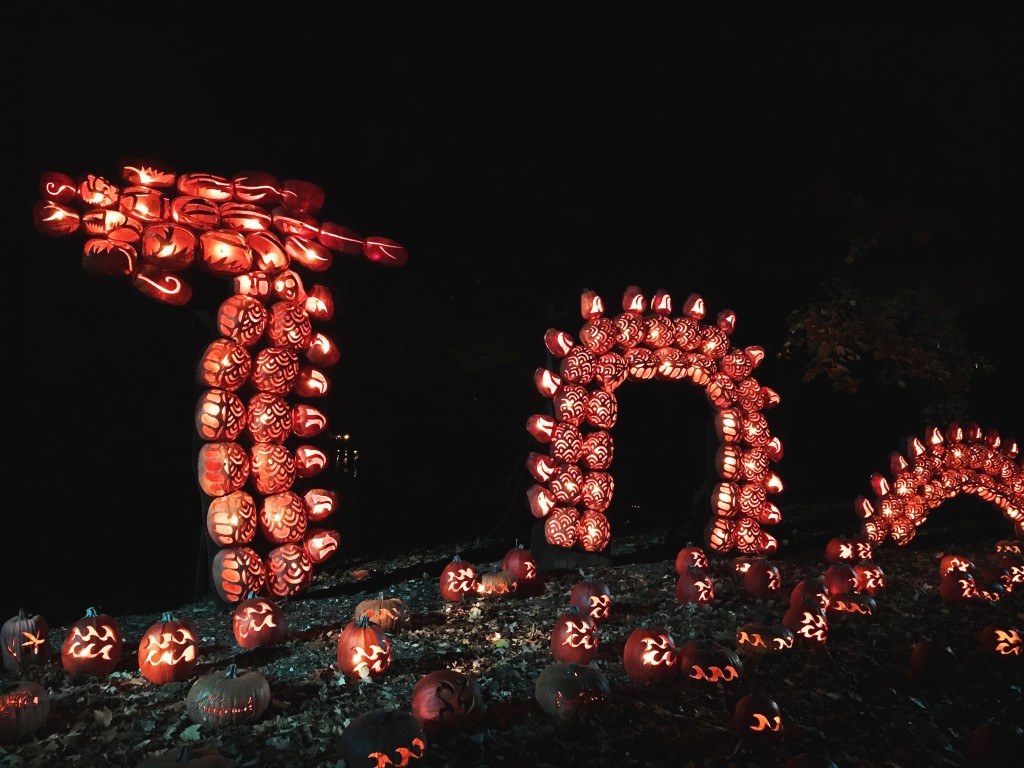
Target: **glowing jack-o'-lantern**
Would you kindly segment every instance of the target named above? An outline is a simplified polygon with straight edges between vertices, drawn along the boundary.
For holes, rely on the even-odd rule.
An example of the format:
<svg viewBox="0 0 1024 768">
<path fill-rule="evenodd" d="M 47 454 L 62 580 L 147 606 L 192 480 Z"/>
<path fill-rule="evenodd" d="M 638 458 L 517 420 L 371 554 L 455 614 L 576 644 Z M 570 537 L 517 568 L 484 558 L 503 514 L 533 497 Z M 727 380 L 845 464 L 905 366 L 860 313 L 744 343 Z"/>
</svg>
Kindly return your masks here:
<svg viewBox="0 0 1024 768">
<path fill-rule="evenodd" d="M 95 608 L 90 607 L 86 611 L 85 615 L 72 624 L 69 632 L 62 643 L 61 658 L 63 668 L 70 674 L 81 674 L 99 676 L 106 676 L 117 668 L 123 649 L 123 637 L 120 626 L 115 618 L 107 614 L 99 614 Z"/>
<path fill-rule="evenodd" d="M 773 699 L 763 694 L 753 693 L 746 695 L 738 700 L 734 708 L 733 723 L 739 737 L 744 740 L 758 744 L 773 743 L 782 737 L 783 723 L 780 708 Z"/>
<path fill-rule="evenodd" d="M 316 528 L 308 529 L 302 545 L 310 560 L 315 564 L 320 564 L 331 558 L 337 551 L 340 545 L 340 532 L 333 529 Z"/>
<path fill-rule="evenodd" d="M 831 598 L 821 578 L 814 580 L 803 580 L 797 583 L 790 594 L 790 607 L 804 603 L 811 603 L 823 611 L 827 611 Z"/>
<path fill-rule="evenodd" d="M 743 588 L 746 593 L 754 598 L 763 599 L 769 598 L 779 594 L 781 587 L 781 576 L 777 567 L 762 559 L 759 559 L 751 562 L 750 566 L 743 575 Z"/>
<path fill-rule="evenodd" d="M 267 540 L 275 544 L 297 543 L 302 541 L 308 526 L 305 502 L 302 496 L 291 490 L 273 494 L 265 497 L 259 516 L 260 527 Z"/>
<path fill-rule="evenodd" d="M 570 592 L 569 605 L 577 607 L 581 613 L 589 617 L 599 624 L 609 618 L 611 602 L 611 592 L 609 586 L 602 580 L 593 575 L 589 574 L 573 586 Z"/>
<path fill-rule="evenodd" d="M 0 745 L 13 745 L 40 729 L 47 721 L 50 709 L 50 697 L 48 692 L 40 683 L 29 680 L 0 682 Z"/>
<path fill-rule="evenodd" d="M 714 600 L 715 596 L 714 588 L 711 576 L 702 569 L 690 566 L 676 579 L 675 594 L 677 602 L 684 604 L 709 604 Z"/>
<path fill-rule="evenodd" d="M 478 576 L 477 589 L 478 594 L 491 597 L 502 596 L 514 593 L 518 587 L 518 582 L 514 575 L 495 564 L 489 571 Z"/>
<path fill-rule="evenodd" d="M 162 684 L 187 680 L 192 676 L 198 660 L 198 644 L 200 635 L 194 622 L 189 619 L 175 617 L 169 612 L 164 612 L 159 620 L 151 625 L 144 634 L 138 648 L 138 661 L 141 672 L 146 679 L 157 684 Z"/>
<path fill-rule="evenodd" d="M 221 547 L 231 547 L 251 543 L 259 524 L 258 512 L 255 502 L 249 493 L 239 490 L 223 496 L 216 497 L 211 500 L 207 513 L 207 530 L 211 539 Z"/>
<path fill-rule="evenodd" d="M 339 500 L 338 493 L 330 489 L 314 488 L 306 491 L 303 496 L 306 503 L 307 512 L 310 522 L 319 522 L 330 516 L 338 508 Z"/>
<path fill-rule="evenodd" d="M 782 623 L 794 633 L 797 643 L 806 648 L 814 648 L 824 646 L 828 636 L 828 620 L 825 612 L 815 603 L 805 602 L 792 605 L 783 615 Z"/>
<path fill-rule="evenodd" d="M 249 450 L 248 457 L 250 474 L 257 491 L 268 496 L 287 491 L 292 487 L 297 476 L 295 458 L 291 451 L 284 445 L 273 443 L 254 443 Z"/>
<path fill-rule="evenodd" d="M 212 388 L 204 391 L 198 400 L 195 411 L 195 420 L 196 430 L 202 439 L 209 442 L 224 441 L 235 441 L 246 427 L 246 408 L 240 397 L 234 393 L 220 388 Z"/>
<path fill-rule="evenodd" d="M 1020 630 L 1013 627 L 996 624 L 989 624 L 981 630 L 979 641 L 980 648 L 983 653 L 1002 658 L 1020 660 L 1024 657 L 1024 641 Z"/>
<path fill-rule="evenodd" d="M 825 553 L 826 561 L 831 564 L 838 561 L 851 562 L 866 560 L 871 560 L 873 549 L 870 542 L 862 538 L 854 538 L 834 537 L 826 544 Z"/>
<path fill-rule="evenodd" d="M 536 678 L 534 690 L 536 700 L 543 711 L 548 715 L 560 721 L 570 722 L 582 719 L 611 699 L 611 691 L 609 683 L 603 672 L 594 664 L 581 665 L 570 663 L 553 662 L 547 665 Z"/>
<path fill-rule="evenodd" d="M 199 484 L 204 493 L 210 496 L 223 496 L 241 489 L 248 480 L 251 468 L 249 454 L 239 443 L 232 441 L 204 443 L 199 450 L 197 462 Z"/>
<path fill-rule="evenodd" d="M 486 706 L 480 684 L 475 677 L 452 670 L 444 669 L 430 672 L 422 676 L 414 686 L 411 698 L 411 711 L 422 721 L 425 733 L 432 738 L 447 735 L 481 722 L 486 714 Z"/>
<path fill-rule="evenodd" d="M 597 654 L 599 643 L 599 633 L 597 623 L 579 610 L 577 606 L 572 606 L 557 618 L 549 638 L 551 654 L 555 661 L 585 665 L 591 662 Z"/>
<path fill-rule="evenodd" d="M 873 562 L 866 560 L 854 562 L 853 566 L 856 577 L 856 591 L 870 595 L 876 595 L 882 592 L 886 587 L 885 575 L 880 566 Z"/>
<path fill-rule="evenodd" d="M 253 360 L 248 350 L 240 344 L 229 339 L 221 338 L 210 343 L 204 351 L 197 366 L 196 379 L 201 386 L 224 389 L 234 392 L 244 385 L 253 372 Z"/>
<path fill-rule="evenodd" d="M 195 723 L 212 728 L 249 723 L 259 719 L 271 702 L 271 693 L 268 681 L 260 672 L 253 670 L 239 670 L 235 664 L 229 664 L 226 670 L 201 676 L 191 686 L 185 700 L 185 710 L 191 720 Z"/>
<path fill-rule="evenodd" d="M 628 636 L 623 649 L 623 663 L 626 674 L 633 681 L 641 685 L 646 685 L 655 681 L 666 680 L 675 676 L 677 672 L 678 656 L 678 649 L 674 640 L 668 630 L 662 627 L 642 627 L 636 629 Z"/>
<path fill-rule="evenodd" d="M 294 349 L 281 347 L 264 347 L 251 360 L 251 370 L 250 381 L 257 390 L 281 396 L 289 395 L 294 389 L 299 376 L 300 366 L 299 352 Z"/>
<path fill-rule="evenodd" d="M 248 545 L 221 548 L 214 556 L 211 565 L 212 582 L 217 593 L 222 600 L 228 603 L 237 603 L 242 601 L 249 592 L 260 593 L 267 579 L 267 569 L 259 554 Z"/>
<path fill-rule="evenodd" d="M 973 573 L 966 570 L 952 570 L 942 576 L 939 587 L 940 598 L 945 602 L 955 604 L 977 601 L 980 597 L 979 592 Z"/>
<path fill-rule="evenodd" d="M 288 632 L 287 620 L 282 609 L 272 598 L 259 596 L 254 592 L 250 591 L 245 599 L 235 606 L 232 612 L 232 631 L 238 645 L 243 648 L 250 649 L 269 646 L 283 642 L 287 638 Z"/>
<path fill-rule="evenodd" d="M 44 666 L 52 656 L 53 648 L 49 635 L 49 624 L 40 614 L 28 614 L 20 608 L 18 614 L 6 620 L 0 629 L 0 651 L 5 669 L 16 676 L 26 670 Z"/>
<path fill-rule="evenodd" d="M 292 429 L 292 408 L 282 397 L 266 392 L 261 392 L 252 397 L 245 408 L 245 422 L 250 436 L 255 442 L 266 443 L 284 443 L 291 433 Z"/>
<path fill-rule="evenodd" d="M 450 562 L 445 565 L 440 575 L 439 582 L 439 588 L 442 598 L 448 602 L 460 602 L 468 595 L 476 594 L 477 588 L 476 568 L 472 564 L 462 560 L 457 552 Z"/>
<path fill-rule="evenodd" d="M 312 580 L 312 561 L 303 546 L 293 543 L 287 543 L 271 550 L 266 557 L 266 588 L 269 593 L 280 598 L 293 597 L 303 593 L 309 586 Z"/>
<path fill-rule="evenodd" d="M 793 649 L 795 639 L 792 630 L 782 625 L 747 624 L 737 628 L 736 639 L 738 650 L 755 654 L 775 654 Z"/>
<path fill-rule="evenodd" d="M 357 682 L 366 679 L 374 679 L 383 675 L 391 665 L 391 642 L 384 629 L 370 620 L 368 615 L 363 614 L 351 621 L 341 630 L 337 645 L 337 660 L 339 672 L 351 681 Z"/>
<path fill-rule="evenodd" d="M 833 596 L 826 611 L 827 615 L 843 614 L 865 616 L 870 616 L 874 614 L 877 607 L 876 602 L 871 596 L 865 593 L 851 593 Z"/>
<path fill-rule="evenodd" d="M 703 548 L 688 544 L 679 550 L 675 559 L 675 568 L 677 575 L 681 575 L 691 566 L 705 571 L 709 565 L 707 556 Z"/>
<path fill-rule="evenodd" d="M 734 683 L 740 679 L 744 670 L 742 662 L 735 651 L 714 641 L 706 639 L 695 639 L 683 644 L 679 650 L 679 673 L 699 683 L 714 684 L 722 683 L 727 684 Z"/>
<path fill-rule="evenodd" d="M 427 752 L 427 738 L 422 720 L 410 711 L 402 709 L 374 709 L 359 715 L 350 722 L 338 738 L 338 750 L 348 768 L 384 768 L 388 766 L 409 768 L 418 764 Z"/>
<path fill-rule="evenodd" d="M 580 517 L 576 525 L 576 539 L 586 552 L 601 552 L 606 548 L 610 540 L 610 523 L 607 517 L 600 511 L 596 509 L 587 509 Z M 610 501 L 610 489 L 605 499 Z"/>
<path fill-rule="evenodd" d="M 521 587 L 523 582 L 537 579 L 537 571 L 536 562 L 530 550 L 524 548 L 523 544 L 518 544 L 513 548 L 507 551 L 503 558 L 502 568 L 513 574 Z"/>
<path fill-rule="evenodd" d="M 831 596 L 852 593 L 856 591 L 858 581 L 857 574 L 852 564 L 840 561 L 830 565 L 823 575 L 823 581 L 826 589 Z"/>
<path fill-rule="evenodd" d="M 362 600 L 355 606 L 353 619 L 357 619 L 362 615 L 366 615 L 371 622 L 378 625 L 387 632 L 397 632 L 409 625 L 412 613 L 410 609 L 400 597 L 385 598 L 382 592 L 378 598 Z"/>
</svg>

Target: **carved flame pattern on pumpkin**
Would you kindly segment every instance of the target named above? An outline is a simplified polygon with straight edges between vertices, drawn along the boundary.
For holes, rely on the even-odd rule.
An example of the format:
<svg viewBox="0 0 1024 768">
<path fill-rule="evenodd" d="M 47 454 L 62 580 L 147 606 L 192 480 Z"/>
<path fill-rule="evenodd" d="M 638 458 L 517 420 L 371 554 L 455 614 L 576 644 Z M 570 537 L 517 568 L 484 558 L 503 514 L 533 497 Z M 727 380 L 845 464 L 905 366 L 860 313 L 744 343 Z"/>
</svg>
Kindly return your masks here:
<svg viewBox="0 0 1024 768">
<path fill-rule="evenodd" d="M 143 659 L 144 666 L 173 666 L 183 663 L 195 662 L 197 655 L 197 637 L 186 628 L 180 627 L 167 632 L 152 632 L 146 635 L 143 641 L 144 654 Z"/>
<path fill-rule="evenodd" d="M 1003 440 L 994 429 L 984 430 L 973 421 L 963 425 L 952 421 L 944 431 L 934 426 L 923 438 L 912 437 L 907 440 L 907 456 L 890 456 L 891 481 L 879 472 L 869 478 L 873 497 L 858 496 L 854 504 L 858 517 L 862 519 L 862 533 L 875 547 L 890 539 L 903 547 L 912 540 L 917 530 L 926 520 L 930 510 L 961 493 L 969 493 L 995 505 L 1011 523 L 1024 518 L 1024 469 L 1017 442 Z"/>
<path fill-rule="evenodd" d="M 717 410 L 716 430 L 722 443 L 736 448 L 718 462 L 721 477 L 738 481 L 734 494 L 727 499 L 713 496 L 712 517 L 705 531 L 706 544 L 716 551 L 766 554 L 776 550 L 779 542 L 763 528 L 781 521 L 781 512 L 766 496 L 782 492 L 782 483 L 769 464 L 782 458 L 782 442 L 772 434 L 761 411 L 779 404 L 779 395 L 750 376 L 765 357 L 761 347 L 735 348 L 729 341 L 737 320 L 730 310 L 721 311 L 710 323 L 704 323 L 704 299 L 694 294 L 685 301 L 682 316 L 673 317 L 671 295 L 660 290 L 649 304 L 636 286 L 629 286 L 622 297 L 623 311 L 608 322 L 601 297 L 586 291 L 581 298 L 581 312 L 585 321 L 580 331 L 578 345 L 568 333 L 549 328 L 544 340 L 549 352 L 560 359 L 557 372 L 537 370 L 534 379 L 541 394 L 554 400 L 554 425 L 549 424 L 550 417 L 534 416 L 528 422 L 528 431 L 541 442 L 548 443 L 550 456 L 561 464 L 582 464 L 587 471 L 579 501 L 550 493 L 552 480 L 540 480 L 549 487 L 536 486 L 528 491 L 532 515 L 544 519 L 570 503 L 605 514 L 610 509 L 613 480 L 608 470 L 612 462 L 611 442 L 591 436 L 606 433 L 618 422 L 618 403 L 613 393 L 625 380 L 642 381 L 651 379 L 688 380 L 704 389 L 712 408 Z M 547 541 L 567 548 L 593 543 L 587 537 L 564 535 L 565 515 L 559 521 L 544 526 Z M 578 406 L 581 387 L 589 392 L 582 422 Z M 608 340 L 614 326 L 614 340 Z"/>
</svg>

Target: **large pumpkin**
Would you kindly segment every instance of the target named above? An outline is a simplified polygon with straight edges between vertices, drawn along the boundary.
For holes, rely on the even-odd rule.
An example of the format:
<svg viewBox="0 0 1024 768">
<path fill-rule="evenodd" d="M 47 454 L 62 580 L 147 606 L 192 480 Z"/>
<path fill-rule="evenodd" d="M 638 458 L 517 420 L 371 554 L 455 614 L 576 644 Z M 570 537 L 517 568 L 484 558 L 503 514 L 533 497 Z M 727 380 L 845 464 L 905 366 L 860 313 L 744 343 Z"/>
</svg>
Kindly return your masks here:
<svg viewBox="0 0 1024 768">
<path fill-rule="evenodd" d="M 99 614 L 95 608 L 90 607 L 86 611 L 85 615 L 73 624 L 61 647 L 61 659 L 64 669 L 70 674 L 83 674 L 99 676 L 108 675 L 116 669 L 123 651 L 123 637 L 121 629 L 116 619 L 108 614 Z"/>
<path fill-rule="evenodd" d="M 188 619 L 177 619 L 169 612 L 165 612 L 158 621 L 149 626 L 141 639 L 138 650 L 138 660 L 141 673 L 151 682 L 158 684 L 185 681 L 192 677 L 198 658 L 199 632 L 194 622 Z"/>
<path fill-rule="evenodd" d="M 400 597 L 385 598 L 382 592 L 378 598 L 362 600 L 355 607 L 353 619 L 357 619 L 365 614 L 371 622 L 378 625 L 387 632 L 396 632 L 408 626 L 411 616 L 411 611 Z"/>
<path fill-rule="evenodd" d="M 270 704 L 271 694 L 268 681 L 263 674 L 254 670 L 239 670 L 235 664 L 230 664 L 225 671 L 203 675 L 193 683 L 186 697 L 185 711 L 194 723 L 215 728 L 252 722 L 258 719 Z"/>
<path fill-rule="evenodd" d="M 704 639 L 693 639 L 679 648 L 679 669 L 680 673 L 699 683 L 715 684 L 719 683 L 728 684 L 739 680 L 743 673 L 743 665 L 737 653 L 731 649 L 712 640 Z"/>
<path fill-rule="evenodd" d="M 347 768 L 379 768 L 390 766 L 407 768 L 418 763 L 426 753 L 427 743 L 422 723 L 418 717 L 408 710 L 400 709 L 389 710 L 374 709 L 357 716 L 344 729 L 338 739 L 338 748 Z"/>
<path fill-rule="evenodd" d="M 371 622 L 365 613 L 347 624 L 340 633 L 337 645 L 337 661 L 340 673 L 353 682 L 380 677 L 391 665 L 391 643 L 384 629 L 377 624 Z"/>
<path fill-rule="evenodd" d="M 19 613 L 6 621 L 0 629 L 0 651 L 5 669 L 9 672 L 16 675 L 27 669 L 41 667 L 51 658 L 53 649 L 49 636 L 49 626 L 45 619 L 39 614 L 27 614 L 23 609 L 19 609 Z"/>
<path fill-rule="evenodd" d="M 283 642 L 288 636 L 288 625 L 282 609 L 272 598 L 260 596 L 250 590 L 247 599 L 236 605 L 232 612 L 232 631 L 238 645 L 243 648 L 250 649 L 272 645 Z"/>
<path fill-rule="evenodd" d="M 45 724 L 49 714 L 50 700 L 48 692 L 38 682 L 23 680 L 0 683 L 0 745 L 13 744 L 36 731 Z"/>
<path fill-rule="evenodd" d="M 597 622 L 581 612 L 578 607 L 572 606 L 557 618 L 549 637 L 550 648 L 553 659 L 558 662 L 585 665 L 590 663 L 596 655 L 599 643 Z"/>
<path fill-rule="evenodd" d="M 448 735 L 468 725 L 480 723 L 485 716 L 486 708 L 481 687 L 476 678 L 453 670 L 444 669 L 430 672 L 421 677 L 413 688 L 411 700 L 411 712 L 422 721 L 425 733 L 432 738 Z"/>
<path fill-rule="evenodd" d="M 462 560 L 460 556 L 456 553 L 450 562 L 445 565 L 440 575 L 439 582 L 439 587 L 442 598 L 448 602 L 461 602 L 465 596 L 477 593 L 478 585 L 475 566 Z"/>
<path fill-rule="evenodd" d="M 623 661 L 625 672 L 630 679 L 641 685 L 646 685 L 654 681 L 667 679 L 676 675 L 678 662 L 678 650 L 673 637 L 665 627 L 642 627 L 634 630 L 626 639 L 623 651 Z"/>
<path fill-rule="evenodd" d="M 583 614 L 588 616 L 596 622 L 600 623 L 608 619 L 610 614 L 611 594 L 610 589 L 604 581 L 592 575 L 588 575 L 574 585 L 570 593 L 569 604 L 578 608 Z"/>
<path fill-rule="evenodd" d="M 609 682 L 601 670 L 593 664 L 583 665 L 554 662 L 542 669 L 535 682 L 535 699 L 545 713 L 560 720 L 569 721 L 578 719 L 590 713 L 595 707 L 599 707 L 612 698 Z"/>
</svg>

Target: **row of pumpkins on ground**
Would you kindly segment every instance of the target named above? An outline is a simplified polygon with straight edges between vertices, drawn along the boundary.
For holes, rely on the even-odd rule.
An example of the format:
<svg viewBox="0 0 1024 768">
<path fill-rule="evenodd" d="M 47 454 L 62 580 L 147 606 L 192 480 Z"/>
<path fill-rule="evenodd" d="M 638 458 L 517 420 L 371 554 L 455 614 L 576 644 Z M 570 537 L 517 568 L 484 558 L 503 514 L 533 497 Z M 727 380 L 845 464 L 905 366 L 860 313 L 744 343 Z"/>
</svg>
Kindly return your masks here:
<svg viewBox="0 0 1024 768">
<path fill-rule="evenodd" d="M 883 572 L 871 559 L 871 547 L 864 540 L 833 538 L 824 553 L 830 564 L 820 580 L 799 582 L 790 594 L 789 607 L 778 626 L 747 624 L 736 630 L 737 650 L 703 638 L 678 645 L 665 627 L 638 627 L 628 636 L 623 649 L 623 667 L 630 680 L 643 685 L 684 674 L 698 683 L 729 684 L 741 678 L 744 668 L 738 652 L 761 654 L 787 651 L 797 642 L 810 646 L 825 644 L 830 613 L 874 614 L 874 596 L 886 586 Z M 611 686 L 594 662 L 599 643 L 599 627 L 610 615 L 611 591 L 604 581 L 590 574 L 572 587 L 567 610 L 557 618 L 549 637 L 553 661 L 535 680 L 535 698 L 544 712 L 560 720 L 571 719 L 609 699 Z M 349 765 L 357 765 L 396 733 L 412 730 L 422 735 L 391 744 L 395 757 L 409 761 L 421 757 L 428 739 L 479 721 L 486 707 L 476 679 L 450 669 L 426 673 L 415 687 L 409 712 L 372 711 L 352 721 L 339 739 Z M 391 633 L 405 627 L 412 613 L 399 597 L 362 600 L 338 637 L 338 670 L 352 681 L 381 677 L 391 664 Z M 250 722 L 261 716 L 271 701 L 269 684 L 261 672 L 230 667 L 197 679 L 189 690 L 185 708 L 192 721 L 212 727 Z M 154 684 L 191 680 L 198 657 L 198 630 L 193 622 L 166 613 L 146 631 L 138 650 L 140 672 Z M 488 572 L 477 576 L 476 568 L 456 555 L 443 569 L 438 583 L 443 600 L 454 602 L 471 595 L 507 595 L 538 578 L 531 552 L 518 545 Z M 67 673 L 103 676 L 118 668 L 124 643 L 116 618 L 91 608 L 71 628 L 61 647 L 60 659 Z M 940 563 L 943 585 L 977 575 L 989 589 L 975 591 L 971 598 L 994 600 L 1024 579 L 1024 556 L 1020 542 L 998 541 L 989 567 L 978 569 L 966 558 L 948 554 Z M 6 685 L 0 704 L 0 744 L 13 743 L 41 728 L 49 714 L 49 694 L 34 681 L 22 680 Z M 0 628 L 4 668 L 16 674 L 50 660 L 52 653 L 46 619 L 20 611 Z M 283 642 L 289 634 L 283 610 L 271 599 L 252 593 L 232 610 L 232 629 L 239 647 L 251 649 Z M 715 596 L 707 558 L 701 547 L 682 547 L 675 560 L 677 602 L 710 603 Z M 762 743 L 781 734 L 781 713 L 772 698 L 760 693 L 743 697 L 736 704 L 733 721 L 742 736 Z M 761 557 L 739 557 L 732 562 L 747 595 L 761 599 L 778 596 L 782 583 L 778 569 Z M 1020 632 L 991 625 L 982 631 L 982 649 L 1020 657 Z M 944 601 L 960 602 L 959 593 L 939 587 Z M 921 648 L 914 647 L 918 664 L 928 663 Z"/>
</svg>

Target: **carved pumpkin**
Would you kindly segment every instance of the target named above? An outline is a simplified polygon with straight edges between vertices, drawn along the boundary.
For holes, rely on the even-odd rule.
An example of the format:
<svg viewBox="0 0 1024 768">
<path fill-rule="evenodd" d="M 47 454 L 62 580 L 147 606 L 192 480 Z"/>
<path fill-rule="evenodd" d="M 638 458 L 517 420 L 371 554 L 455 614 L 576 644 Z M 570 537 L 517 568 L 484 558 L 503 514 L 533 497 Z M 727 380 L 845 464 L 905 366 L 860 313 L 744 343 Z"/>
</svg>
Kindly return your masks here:
<svg viewBox="0 0 1024 768">
<path fill-rule="evenodd" d="M 359 715 L 351 721 L 338 738 L 338 748 L 347 768 L 382 768 L 389 766 L 408 768 L 419 763 L 427 752 L 427 743 L 422 721 L 410 711 L 402 709 L 374 709 Z"/>
<path fill-rule="evenodd" d="M 968 603 L 980 599 L 980 594 L 974 577 L 971 571 L 954 569 L 942 576 L 939 588 L 940 597 L 945 602 L 955 604 Z"/>
<path fill-rule="evenodd" d="M 826 614 L 816 603 L 805 602 L 792 605 L 786 612 L 783 617 L 782 623 L 794 633 L 797 642 L 802 646 L 811 648 L 822 646 L 826 643 L 828 632 L 828 622 Z"/>
<path fill-rule="evenodd" d="M 734 707 L 733 724 L 740 738 L 752 743 L 762 745 L 774 742 L 781 738 L 783 729 L 781 712 L 776 702 L 765 694 L 751 693 L 740 698 Z"/>
<path fill-rule="evenodd" d="M 1022 658 L 1024 643 L 1020 630 L 1007 625 L 989 624 L 981 630 L 979 643 L 982 653 L 1004 659 L 1013 659 L 1019 662 Z"/>
<path fill-rule="evenodd" d="M 678 663 L 678 649 L 669 631 L 662 627 L 642 627 L 636 629 L 628 636 L 623 648 L 623 663 L 626 674 L 633 681 L 641 685 L 646 685 L 650 683 L 675 677 Z"/>
<path fill-rule="evenodd" d="M 309 528 L 301 545 L 312 564 L 320 564 L 331 558 L 337 551 L 340 545 L 340 532 L 334 529 L 318 528 Z"/>
<path fill-rule="evenodd" d="M 513 574 L 494 565 L 489 572 L 483 574 L 479 577 L 477 590 L 479 594 L 486 596 L 503 596 L 515 592 L 518 586 L 518 582 Z"/>
<path fill-rule="evenodd" d="M 727 684 L 735 682 L 742 676 L 744 669 L 742 662 L 735 651 L 712 640 L 704 639 L 697 639 L 686 642 L 679 650 L 679 672 L 698 683 L 717 684 Z"/>
<path fill-rule="evenodd" d="M 137 764 L 135 768 L 165 768 L 169 766 L 176 766 L 180 768 L 236 768 L 237 762 L 223 755 L 216 748 L 194 748 L 186 744 L 175 750 L 170 750 L 162 754 L 149 757 Z"/>
<path fill-rule="evenodd" d="M 569 604 L 578 608 L 581 613 L 589 617 L 599 624 L 608 619 L 610 614 L 611 594 L 607 584 L 593 575 L 588 575 L 574 585 L 570 593 Z"/>
<path fill-rule="evenodd" d="M 207 515 L 207 530 L 211 539 L 222 548 L 249 544 L 253 539 L 259 524 L 259 514 L 254 500 L 250 494 L 242 490 L 238 490 L 226 495 L 213 498 L 209 505 Z"/>
<path fill-rule="evenodd" d="M 50 698 L 46 688 L 34 681 L 22 680 L 0 683 L 0 745 L 14 744 L 41 728 L 47 722 L 50 706 Z"/>
<path fill-rule="evenodd" d="M 784 652 L 793 648 L 795 640 L 793 631 L 786 626 L 780 625 L 747 624 L 737 628 L 736 637 L 738 650 L 756 654 L 771 654 Z"/>
<path fill-rule="evenodd" d="M 338 638 L 337 651 L 337 661 L 340 673 L 351 681 L 356 682 L 366 679 L 374 679 L 383 675 L 391 664 L 391 642 L 383 628 L 371 622 L 367 614 L 362 614 L 357 618 L 351 621 L 343 628 Z"/>
<path fill-rule="evenodd" d="M 198 644 L 200 635 L 193 620 L 176 618 L 169 612 L 165 612 L 158 621 L 149 626 L 141 639 L 138 650 L 138 660 L 141 672 L 146 679 L 157 684 L 185 681 L 192 677 L 198 658 Z"/>
<path fill-rule="evenodd" d="M 852 593 L 856 591 L 857 581 L 857 575 L 852 564 L 840 561 L 830 565 L 823 575 L 823 582 L 827 591 L 830 596 Z"/>
<path fill-rule="evenodd" d="M 267 568 L 258 553 L 250 546 L 243 546 L 221 548 L 213 557 L 211 568 L 213 586 L 221 599 L 228 603 L 238 603 L 250 592 L 260 593 L 267 579 Z"/>
<path fill-rule="evenodd" d="M 712 580 L 708 572 L 690 565 L 677 579 L 675 589 L 676 601 L 682 604 L 707 604 L 713 602 L 715 595 Z"/>
<path fill-rule="evenodd" d="M 192 684 L 186 698 L 185 711 L 194 723 L 215 728 L 252 722 L 258 719 L 270 704 L 271 694 L 268 682 L 263 674 L 254 670 L 239 670 L 235 664 L 230 664 L 225 671 L 208 674 L 200 677 Z"/>
<path fill-rule="evenodd" d="M 502 568 L 513 574 L 520 585 L 524 582 L 537 578 L 537 572 L 536 563 L 530 550 L 526 549 L 520 544 L 505 553 L 502 563 Z"/>
<path fill-rule="evenodd" d="M 593 664 L 583 665 L 554 662 L 542 669 L 535 682 L 535 698 L 543 711 L 548 715 L 563 721 L 571 721 L 583 718 L 598 707 L 611 699 L 611 691 L 609 682 L 601 670 Z"/>
<path fill-rule="evenodd" d="M 52 656 L 53 650 L 49 635 L 49 624 L 40 614 L 27 614 L 23 609 L 19 609 L 19 614 L 8 619 L 0 628 L 0 651 L 5 669 L 11 673 L 17 675 L 26 670 L 44 666 Z"/>
<path fill-rule="evenodd" d="M 287 543 L 273 549 L 268 553 L 266 560 L 266 586 L 269 593 L 280 598 L 292 597 L 303 593 L 311 585 L 313 562 L 303 546 L 293 543 Z"/>
<path fill-rule="evenodd" d="M 973 570 L 974 565 L 970 559 L 964 556 L 956 554 L 946 554 L 940 559 L 939 568 L 939 574 L 940 578 L 944 576 L 952 570 L 958 570 L 962 571 Z"/>
<path fill-rule="evenodd" d="M 853 564 L 856 580 L 856 584 L 855 591 L 871 595 L 876 595 L 880 593 L 884 590 L 886 582 L 884 573 L 880 567 L 874 562 L 867 560 L 861 560 Z"/>
<path fill-rule="evenodd" d="M 781 576 L 778 568 L 762 558 L 751 562 L 750 566 L 743 575 L 743 589 L 749 595 L 758 599 L 764 599 L 772 597 L 778 594 L 781 588 Z"/>
<path fill-rule="evenodd" d="M 271 597 L 260 597 L 254 592 L 250 591 L 247 598 L 234 607 L 232 614 L 232 631 L 238 645 L 243 648 L 250 649 L 268 646 L 283 642 L 288 636 L 287 621 L 281 608 Z"/>
<path fill-rule="evenodd" d="M 430 672 L 419 679 L 413 688 L 411 700 L 411 711 L 422 721 L 425 734 L 429 737 L 434 738 L 450 734 L 466 726 L 480 723 L 485 716 L 486 708 L 481 687 L 476 678 L 453 670 L 444 669 Z"/>
<path fill-rule="evenodd" d="M 824 584 L 821 580 L 801 580 L 790 593 L 790 607 L 804 603 L 811 603 L 819 607 L 822 611 L 826 611 L 831 600 L 831 598 Z"/>
<path fill-rule="evenodd" d="M 826 615 L 828 616 L 842 614 L 847 614 L 865 616 L 872 616 L 875 612 L 877 607 L 876 600 L 866 593 L 853 593 L 834 596 L 831 600 Z"/>
<path fill-rule="evenodd" d="M 63 668 L 70 674 L 82 674 L 98 676 L 105 676 L 117 669 L 123 650 L 123 637 L 121 629 L 116 619 L 108 614 L 99 614 L 95 608 L 89 607 L 82 618 L 73 623 L 61 646 L 61 659 Z"/>
<path fill-rule="evenodd" d="M 442 598 L 448 602 L 461 602 L 465 596 L 476 593 L 478 586 L 475 567 L 471 564 L 462 560 L 456 552 L 450 562 L 444 566 L 440 575 L 439 587 Z"/>
<path fill-rule="evenodd" d="M 401 598 L 397 597 L 384 598 L 382 592 L 378 598 L 360 601 L 355 607 L 353 619 L 357 619 L 362 615 L 366 615 L 372 623 L 378 624 L 382 629 L 388 632 L 396 632 L 408 626 L 411 616 L 411 611 Z"/>
<path fill-rule="evenodd" d="M 550 650 L 553 658 L 558 662 L 585 665 L 591 662 L 596 655 L 599 643 L 597 623 L 579 610 L 577 606 L 571 606 L 568 610 L 557 618 L 549 637 Z"/>
<path fill-rule="evenodd" d="M 702 548 L 690 544 L 680 549 L 675 558 L 675 568 L 677 575 L 681 575 L 691 566 L 703 570 L 707 570 L 709 566 L 707 555 Z"/>
<path fill-rule="evenodd" d="M 825 559 L 830 564 L 837 562 L 852 562 L 871 559 L 873 550 L 870 542 L 863 538 L 857 537 L 852 538 L 840 537 L 834 537 L 826 544 L 825 553 Z"/>
</svg>

